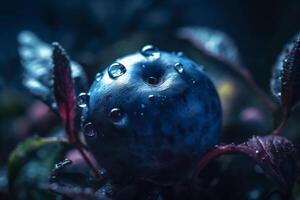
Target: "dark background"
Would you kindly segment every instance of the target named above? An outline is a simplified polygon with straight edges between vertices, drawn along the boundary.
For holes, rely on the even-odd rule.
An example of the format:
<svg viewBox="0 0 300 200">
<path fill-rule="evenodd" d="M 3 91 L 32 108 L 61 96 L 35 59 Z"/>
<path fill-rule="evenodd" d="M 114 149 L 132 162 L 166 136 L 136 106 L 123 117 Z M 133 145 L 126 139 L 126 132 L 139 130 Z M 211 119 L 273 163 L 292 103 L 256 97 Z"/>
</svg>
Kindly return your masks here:
<svg viewBox="0 0 300 200">
<path fill-rule="evenodd" d="M 244 66 L 248 68 L 260 86 L 269 94 L 269 82 L 271 74 L 271 68 L 283 46 L 300 30 L 300 0 L 294 0 L 187 0 L 39 0 L 8 0 L 0 3 L 0 134 L 0 198 L 7 185 L 6 173 L 8 157 L 16 145 L 32 135 L 48 136 L 57 130 L 61 130 L 61 124 L 56 116 L 50 113 L 45 106 L 34 99 L 22 85 L 22 69 L 18 53 L 17 34 L 23 30 L 30 30 L 47 43 L 58 41 L 67 51 L 72 59 L 80 63 L 86 72 L 91 83 L 96 72 L 115 59 L 138 50 L 145 44 L 153 44 L 163 50 L 174 51 L 184 51 L 198 62 L 196 50 L 190 46 L 187 42 L 183 42 L 174 36 L 178 28 L 188 26 L 201 26 L 220 30 L 228 34 L 236 43 L 241 55 Z M 236 100 L 232 103 L 233 111 L 224 111 L 230 113 L 229 117 L 225 119 L 222 142 L 243 141 L 253 134 L 264 135 L 270 132 L 271 118 L 254 94 L 249 89 L 239 88 L 240 82 L 236 81 L 236 87 L 241 91 L 234 91 Z M 258 199 L 257 193 L 265 193 L 264 187 L 265 177 L 255 168 L 243 159 L 234 160 L 218 174 L 208 175 L 221 177 L 213 193 L 221 196 L 227 194 L 229 199 Z M 26 191 L 35 191 L 37 180 L 32 178 L 32 174 L 25 172 L 20 179 L 17 193 L 24 194 L 24 198 L 40 199 L 29 195 Z M 290 120 L 286 136 L 300 148 L 299 106 L 296 112 Z M 44 158 L 37 161 L 35 157 L 29 159 L 24 169 L 39 171 L 38 165 L 31 166 L 30 163 L 44 163 Z M 249 111 L 255 117 L 243 122 L 240 115 Z M 34 174 L 43 181 L 47 180 L 49 168 L 40 168 L 46 171 L 42 176 Z M 59 148 L 53 160 L 63 159 L 64 155 Z M 34 189 L 22 188 L 31 184 Z M 48 155 L 50 151 L 45 150 L 44 155 Z M 300 191 L 298 187 L 297 192 L 299 197 Z M 241 183 L 240 180 L 248 180 Z"/>
<path fill-rule="evenodd" d="M 233 0 L 229 1 L 209 0 L 110 0 L 74 0 L 70 1 L 50 0 L 39 1 L 35 0 L 12 0 L 1 3 L 0 14 L 0 24 L 1 28 L 0 39 L 0 68 L 3 79 L 10 83 L 18 78 L 20 66 L 17 52 L 16 35 L 23 29 L 31 30 L 47 41 L 60 41 L 72 55 L 86 51 L 93 53 L 97 52 L 119 40 L 123 39 L 136 32 L 146 31 L 150 34 L 155 34 L 162 30 L 173 32 L 177 27 L 188 25 L 200 25 L 220 29 L 227 33 L 236 41 L 246 64 L 252 72 L 259 71 L 264 74 L 269 72 L 269 66 L 273 64 L 275 58 L 282 46 L 300 28 L 300 2 L 296 0 Z M 266 80 L 260 80 L 265 84 Z"/>
</svg>

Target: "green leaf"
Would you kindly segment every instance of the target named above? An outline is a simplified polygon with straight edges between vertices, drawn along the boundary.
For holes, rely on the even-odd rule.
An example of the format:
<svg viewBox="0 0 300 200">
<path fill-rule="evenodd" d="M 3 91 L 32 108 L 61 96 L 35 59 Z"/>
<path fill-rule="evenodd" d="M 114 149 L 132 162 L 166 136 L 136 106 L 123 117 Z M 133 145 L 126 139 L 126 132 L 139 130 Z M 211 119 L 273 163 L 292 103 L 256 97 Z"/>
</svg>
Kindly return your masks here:
<svg viewBox="0 0 300 200">
<path fill-rule="evenodd" d="M 20 170 L 25 159 L 28 154 L 41 148 L 47 145 L 52 144 L 67 143 L 67 141 L 65 138 L 51 137 L 44 138 L 32 137 L 19 144 L 10 155 L 8 163 L 8 175 L 9 187 L 12 188 L 14 182 Z"/>
</svg>

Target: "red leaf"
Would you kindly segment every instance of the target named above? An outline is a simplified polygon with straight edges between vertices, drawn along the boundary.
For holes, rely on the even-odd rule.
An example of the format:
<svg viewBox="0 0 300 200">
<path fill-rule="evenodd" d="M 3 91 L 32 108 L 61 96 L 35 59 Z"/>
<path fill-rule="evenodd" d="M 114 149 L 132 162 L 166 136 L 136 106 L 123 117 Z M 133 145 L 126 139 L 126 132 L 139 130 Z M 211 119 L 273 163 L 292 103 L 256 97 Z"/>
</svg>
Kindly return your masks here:
<svg viewBox="0 0 300 200">
<path fill-rule="evenodd" d="M 48 105 L 53 111 L 57 112 L 57 109 L 53 92 L 52 93 L 53 79 L 52 75 L 53 67 L 52 57 L 53 47 L 50 45 L 40 40 L 34 33 L 27 31 L 23 31 L 18 35 L 19 47 L 19 53 L 24 73 L 23 85 L 36 97 L 38 98 Z M 71 60 L 72 79 L 73 77 L 76 93 L 76 95 L 86 90 L 88 85 L 87 84 L 87 78 L 83 70 L 82 66 L 75 62 Z"/>
<path fill-rule="evenodd" d="M 247 156 L 253 160 L 263 168 L 266 174 L 270 175 L 287 193 L 290 193 L 295 183 L 298 176 L 299 170 L 299 164 L 296 150 L 293 144 L 283 137 L 277 136 L 269 136 L 261 137 L 255 136 L 246 142 L 238 145 L 232 144 L 221 146 L 207 153 L 200 161 L 196 172 L 194 177 L 197 177 L 201 170 L 212 160 L 222 155 L 227 154 L 235 154 L 240 153 Z"/>
<path fill-rule="evenodd" d="M 74 142 L 75 138 L 74 134 L 74 124 L 76 104 L 76 100 L 75 91 L 72 78 L 71 73 L 70 61 L 64 49 L 57 43 L 53 43 L 53 54 L 52 56 L 54 68 L 54 94 L 56 101 L 59 113 L 62 119 L 70 142 Z"/>
</svg>

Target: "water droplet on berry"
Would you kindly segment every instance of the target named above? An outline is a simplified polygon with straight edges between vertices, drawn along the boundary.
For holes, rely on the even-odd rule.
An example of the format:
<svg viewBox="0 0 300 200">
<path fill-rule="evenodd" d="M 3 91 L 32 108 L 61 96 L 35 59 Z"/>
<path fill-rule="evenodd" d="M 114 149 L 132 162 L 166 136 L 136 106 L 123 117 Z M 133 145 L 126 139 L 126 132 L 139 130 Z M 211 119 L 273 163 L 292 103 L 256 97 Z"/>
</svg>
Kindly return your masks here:
<svg viewBox="0 0 300 200">
<path fill-rule="evenodd" d="M 184 56 L 184 53 L 182 52 L 177 52 L 176 55 L 180 57 Z"/>
<path fill-rule="evenodd" d="M 127 121 L 127 119 L 125 115 L 121 109 L 119 108 L 113 108 L 112 110 L 111 108 L 110 115 L 109 113 L 110 118 L 114 124 L 119 125 L 125 125 Z"/>
<path fill-rule="evenodd" d="M 148 100 L 151 102 L 153 102 L 155 98 L 155 96 L 153 94 L 149 94 L 151 95 L 148 95 Z"/>
<path fill-rule="evenodd" d="M 154 59 L 158 59 L 160 57 L 160 53 L 158 48 L 152 45 L 147 45 L 143 47 L 141 51 L 141 54 L 147 57 Z"/>
<path fill-rule="evenodd" d="M 122 75 L 126 72 L 126 69 L 124 65 L 120 63 L 116 63 L 118 62 L 114 63 L 111 65 L 110 66 L 108 69 L 109 76 L 114 79 L 117 78 Z"/>
<path fill-rule="evenodd" d="M 77 103 L 79 107 L 83 108 L 87 107 L 89 100 L 89 94 L 85 93 L 80 93 L 77 99 Z"/>
<path fill-rule="evenodd" d="M 89 137 L 93 137 L 96 136 L 97 133 L 95 128 L 93 124 L 90 122 L 89 122 L 85 124 L 83 128 L 83 131 L 85 135 Z"/>
<path fill-rule="evenodd" d="M 184 69 L 183 70 L 183 65 L 180 63 L 176 63 L 174 66 L 177 72 L 182 73 Z"/>
<path fill-rule="evenodd" d="M 103 75 L 102 73 L 97 73 L 95 77 L 96 81 L 100 81 L 102 79 Z"/>
</svg>

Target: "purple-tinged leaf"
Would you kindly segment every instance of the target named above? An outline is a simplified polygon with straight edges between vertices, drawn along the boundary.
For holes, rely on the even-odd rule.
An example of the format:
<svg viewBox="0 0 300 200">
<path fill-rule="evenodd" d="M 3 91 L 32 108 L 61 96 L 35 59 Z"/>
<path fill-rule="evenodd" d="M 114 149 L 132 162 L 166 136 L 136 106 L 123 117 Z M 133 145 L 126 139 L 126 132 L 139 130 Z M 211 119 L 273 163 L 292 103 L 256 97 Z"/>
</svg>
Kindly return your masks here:
<svg viewBox="0 0 300 200">
<path fill-rule="evenodd" d="M 55 100 L 54 96 L 51 89 L 53 82 L 52 72 L 53 68 L 52 61 L 52 53 L 53 49 L 52 46 L 40 40 L 34 33 L 27 31 L 22 31 L 18 36 L 18 41 L 20 45 L 18 49 L 21 61 L 24 71 L 23 85 L 35 96 L 41 100 L 49 106 L 52 110 L 57 111 Z M 78 63 L 71 61 L 72 78 L 73 78 L 76 88 L 76 95 L 86 90 L 87 86 L 87 79 L 85 74 L 82 68 Z"/>
<path fill-rule="evenodd" d="M 71 199 L 78 200 L 100 200 L 103 198 L 98 197 L 92 188 L 83 188 L 79 187 L 63 186 L 56 184 L 47 184 L 49 185 L 45 185 L 44 188 L 52 192 L 63 196 Z"/>
<path fill-rule="evenodd" d="M 289 112 L 292 107 L 296 105 L 296 104 L 300 99 L 300 92 L 299 94 L 300 86 L 300 34 L 298 33 L 292 42 L 284 47 L 284 49 L 281 54 L 280 54 L 276 63 L 274 66 L 272 75 L 271 84 L 271 90 L 273 94 L 280 102 L 284 112 Z"/>
<path fill-rule="evenodd" d="M 182 39 L 189 41 L 193 45 L 202 52 L 209 56 L 235 65 L 240 63 L 240 56 L 237 48 L 231 38 L 224 33 L 220 31 L 204 27 L 182 27 L 177 32 L 177 36 Z"/>
<path fill-rule="evenodd" d="M 64 49 L 57 43 L 53 43 L 53 47 L 54 47 L 52 56 L 54 68 L 54 84 L 53 86 L 54 90 L 54 94 L 58 110 L 61 117 L 69 139 L 71 143 L 75 141 L 76 137 L 74 131 L 74 124 L 76 108 L 76 100 L 75 91 L 73 83 L 73 80 L 71 76 L 71 72 L 70 61 Z"/>
<path fill-rule="evenodd" d="M 299 173 L 299 163 L 296 150 L 293 144 L 284 137 L 276 136 L 268 136 L 262 137 L 254 136 L 246 142 L 238 145 L 232 144 L 217 147 L 217 148 L 207 153 L 200 161 L 195 174 L 195 177 L 197 177 L 201 170 L 212 160 L 222 155 L 229 154 L 243 154 L 247 156 L 253 160 L 263 168 L 266 174 L 270 175 L 284 190 L 285 192 L 290 193 L 298 177 Z"/>
</svg>

